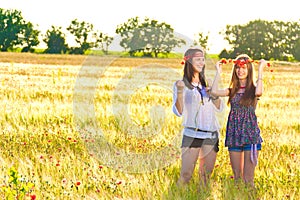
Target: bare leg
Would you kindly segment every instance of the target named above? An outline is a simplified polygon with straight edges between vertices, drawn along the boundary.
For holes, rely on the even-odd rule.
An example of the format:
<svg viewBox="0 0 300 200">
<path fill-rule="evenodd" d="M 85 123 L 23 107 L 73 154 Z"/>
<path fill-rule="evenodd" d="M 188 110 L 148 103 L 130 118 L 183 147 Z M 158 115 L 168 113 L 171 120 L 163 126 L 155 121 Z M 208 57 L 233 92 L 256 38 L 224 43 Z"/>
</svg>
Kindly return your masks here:
<svg viewBox="0 0 300 200">
<path fill-rule="evenodd" d="M 200 161 L 199 172 L 200 182 L 204 184 L 202 185 L 206 185 L 208 180 L 209 179 L 214 168 L 215 163 L 217 154 L 214 149 L 214 145 L 203 145 L 200 151 Z"/>
<path fill-rule="evenodd" d="M 181 157 L 182 157 L 180 177 L 178 181 L 178 184 L 185 184 L 189 182 L 191 178 L 194 171 L 195 165 L 199 156 L 199 154 L 200 148 L 189 148 L 185 147 L 187 148 L 182 148 L 182 153 Z"/>
<path fill-rule="evenodd" d="M 231 164 L 234 175 L 234 177 L 235 181 L 236 181 L 240 180 L 243 176 L 244 159 L 244 152 L 229 151 L 230 159 Z M 250 157 L 249 158 L 250 160 Z"/>
<path fill-rule="evenodd" d="M 256 167 L 254 163 L 252 163 L 250 158 L 251 154 L 251 151 L 245 151 L 244 154 L 244 168 L 243 172 L 244 170 L 243 178 L 246 184 L 249 184 L 254 187 L 254 175 L 255 167 Z"/>
</svg>

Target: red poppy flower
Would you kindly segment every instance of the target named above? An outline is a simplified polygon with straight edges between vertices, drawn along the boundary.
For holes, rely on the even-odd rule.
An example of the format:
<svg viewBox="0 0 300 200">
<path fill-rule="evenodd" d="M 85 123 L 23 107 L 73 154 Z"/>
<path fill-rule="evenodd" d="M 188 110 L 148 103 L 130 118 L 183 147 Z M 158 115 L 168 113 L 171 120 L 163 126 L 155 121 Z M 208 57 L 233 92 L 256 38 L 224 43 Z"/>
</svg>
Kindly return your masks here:
<svg viewBox="0 0 300 200">
<path fill-rule="evenodd" d="M 243 68 L 244 67 L 246 66 L 244 65 L 248 63 L 248 60 L 244 61 L 246 60 L 235 60 L 234 63 L 236 65 Z"/>
<path fill-rule="evenodd" d="M 222 58 L 220 62 L 223 64 L 227 64 L 227 60 L 224 58 Z"/>
<path fill-rule="evenodd" d="M 267 65 L 269 67 L 272 65 L 268 62 Z"/>
<path fill-rule="evenodd" d="M 115 184 L 119 185 L 123 182 L 121 181 L 119 181 Z"/>
<path fill-rule="evenodd" d="M 37 195 L 34 194 L 30 195 L 30 199 L 33 200 L 37 199 L 36 198 L 36 196 Z"/>
<path fill-rule="evenodd" d="M 193 56 L 187 55 L 189 56 L 184 56 L 184 61 L 190 60 L 189 59 Z"/>
<path fill-rule="evenodd" d="M 184 65 L 186 63 L 183 61 L 182 60 L 181 65 Z"/>
</svg>

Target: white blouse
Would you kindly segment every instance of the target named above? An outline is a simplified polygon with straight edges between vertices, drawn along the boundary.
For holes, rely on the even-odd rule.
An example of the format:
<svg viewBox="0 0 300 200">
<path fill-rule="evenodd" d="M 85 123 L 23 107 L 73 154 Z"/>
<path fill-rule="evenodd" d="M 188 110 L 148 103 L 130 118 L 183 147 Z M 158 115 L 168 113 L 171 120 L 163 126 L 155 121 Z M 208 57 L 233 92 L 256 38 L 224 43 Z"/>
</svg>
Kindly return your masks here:
<svg viewBox="0 0 300 200">
<path fill-rule="evenodd" d="M 177 90 L 176 83 L 174 83 L 173 88 L 173 104 L 172 109 L 175 115 L 179 117 L 183 116 L 183 121 L 182 125 L 186 128 L 183 129 L 183 134 L 190 137 L 199 138 L 210 138 L 211 132 L 220 131 L 220 126 L 216 116 L 215 112 L 222 112 L 224 108 L 224 103 L 222 99 L 221 100 L 220 108 L 218 109 L 209 98 L 208 96 L 203 95 L 203 105 L 201 100 L 201 96 L 199 92 L 196 88 L 192 89 L 188 89 L 185 85 L 183 93 L 183 110 L 182 114 L 179 113 L 175 105 L 177 98 Z M 210 132 L 204 132 L 192 130 L 187 128 L 187 127 L 191 128 L 195 128 Z"/>
</svg>

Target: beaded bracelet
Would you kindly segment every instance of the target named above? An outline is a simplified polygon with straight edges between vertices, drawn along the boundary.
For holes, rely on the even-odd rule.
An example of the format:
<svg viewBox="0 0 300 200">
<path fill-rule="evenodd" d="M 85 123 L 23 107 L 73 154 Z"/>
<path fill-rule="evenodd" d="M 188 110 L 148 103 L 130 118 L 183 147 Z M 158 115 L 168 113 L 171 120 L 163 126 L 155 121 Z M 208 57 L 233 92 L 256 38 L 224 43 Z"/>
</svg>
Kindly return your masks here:
<svg viewBox="0 0 300 200">
<path fill-rule="evenodd" d="M 215 100 L 219 99 L 219 96 L 215 97 L 210 96 L 209 99 L 210 100 L 215 101 Z"/>
</svg>

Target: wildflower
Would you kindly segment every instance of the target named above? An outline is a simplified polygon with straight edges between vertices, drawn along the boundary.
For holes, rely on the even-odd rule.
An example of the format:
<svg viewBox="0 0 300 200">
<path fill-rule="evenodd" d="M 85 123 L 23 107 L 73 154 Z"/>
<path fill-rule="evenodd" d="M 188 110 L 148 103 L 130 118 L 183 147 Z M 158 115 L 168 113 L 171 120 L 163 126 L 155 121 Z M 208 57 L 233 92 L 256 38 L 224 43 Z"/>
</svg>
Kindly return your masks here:
<svg viewBox="0 0 300 200">
<path fill-rule="evenodd" d="M 36 196 L 37 195 L 34 194 L 30 195 L 30 199 L 33 200 L 37 199 L 36 198 Z"/>
<path fill-rule="evenodd" d="M 223 64 L 227 64 L 227 60 L 224 58 L 222 58 L 220 62 Z"/>
<path fill-rule="evenodd" d="M 120 181 L 116 182 L 117 185 L 123 184 L 122 183 L 121 179 Z"/>
<path fill-rule="evenodd" d="M 290 155 L 292 158 L 295 158 L 295 153 L 293 152 L 291 152 Z"/>
<path fill-rule="evenodd" d="M 76 187 L 80 186 L 81 184 L 81 182 L 79 181 L 76 182 Z"/>
<path fill-rule="evenodd" d="M 63 184 L 66 184 L 67 183 L 67 179 L 65 178 L 63 178 L 62 181 Z"/>
</svg>

